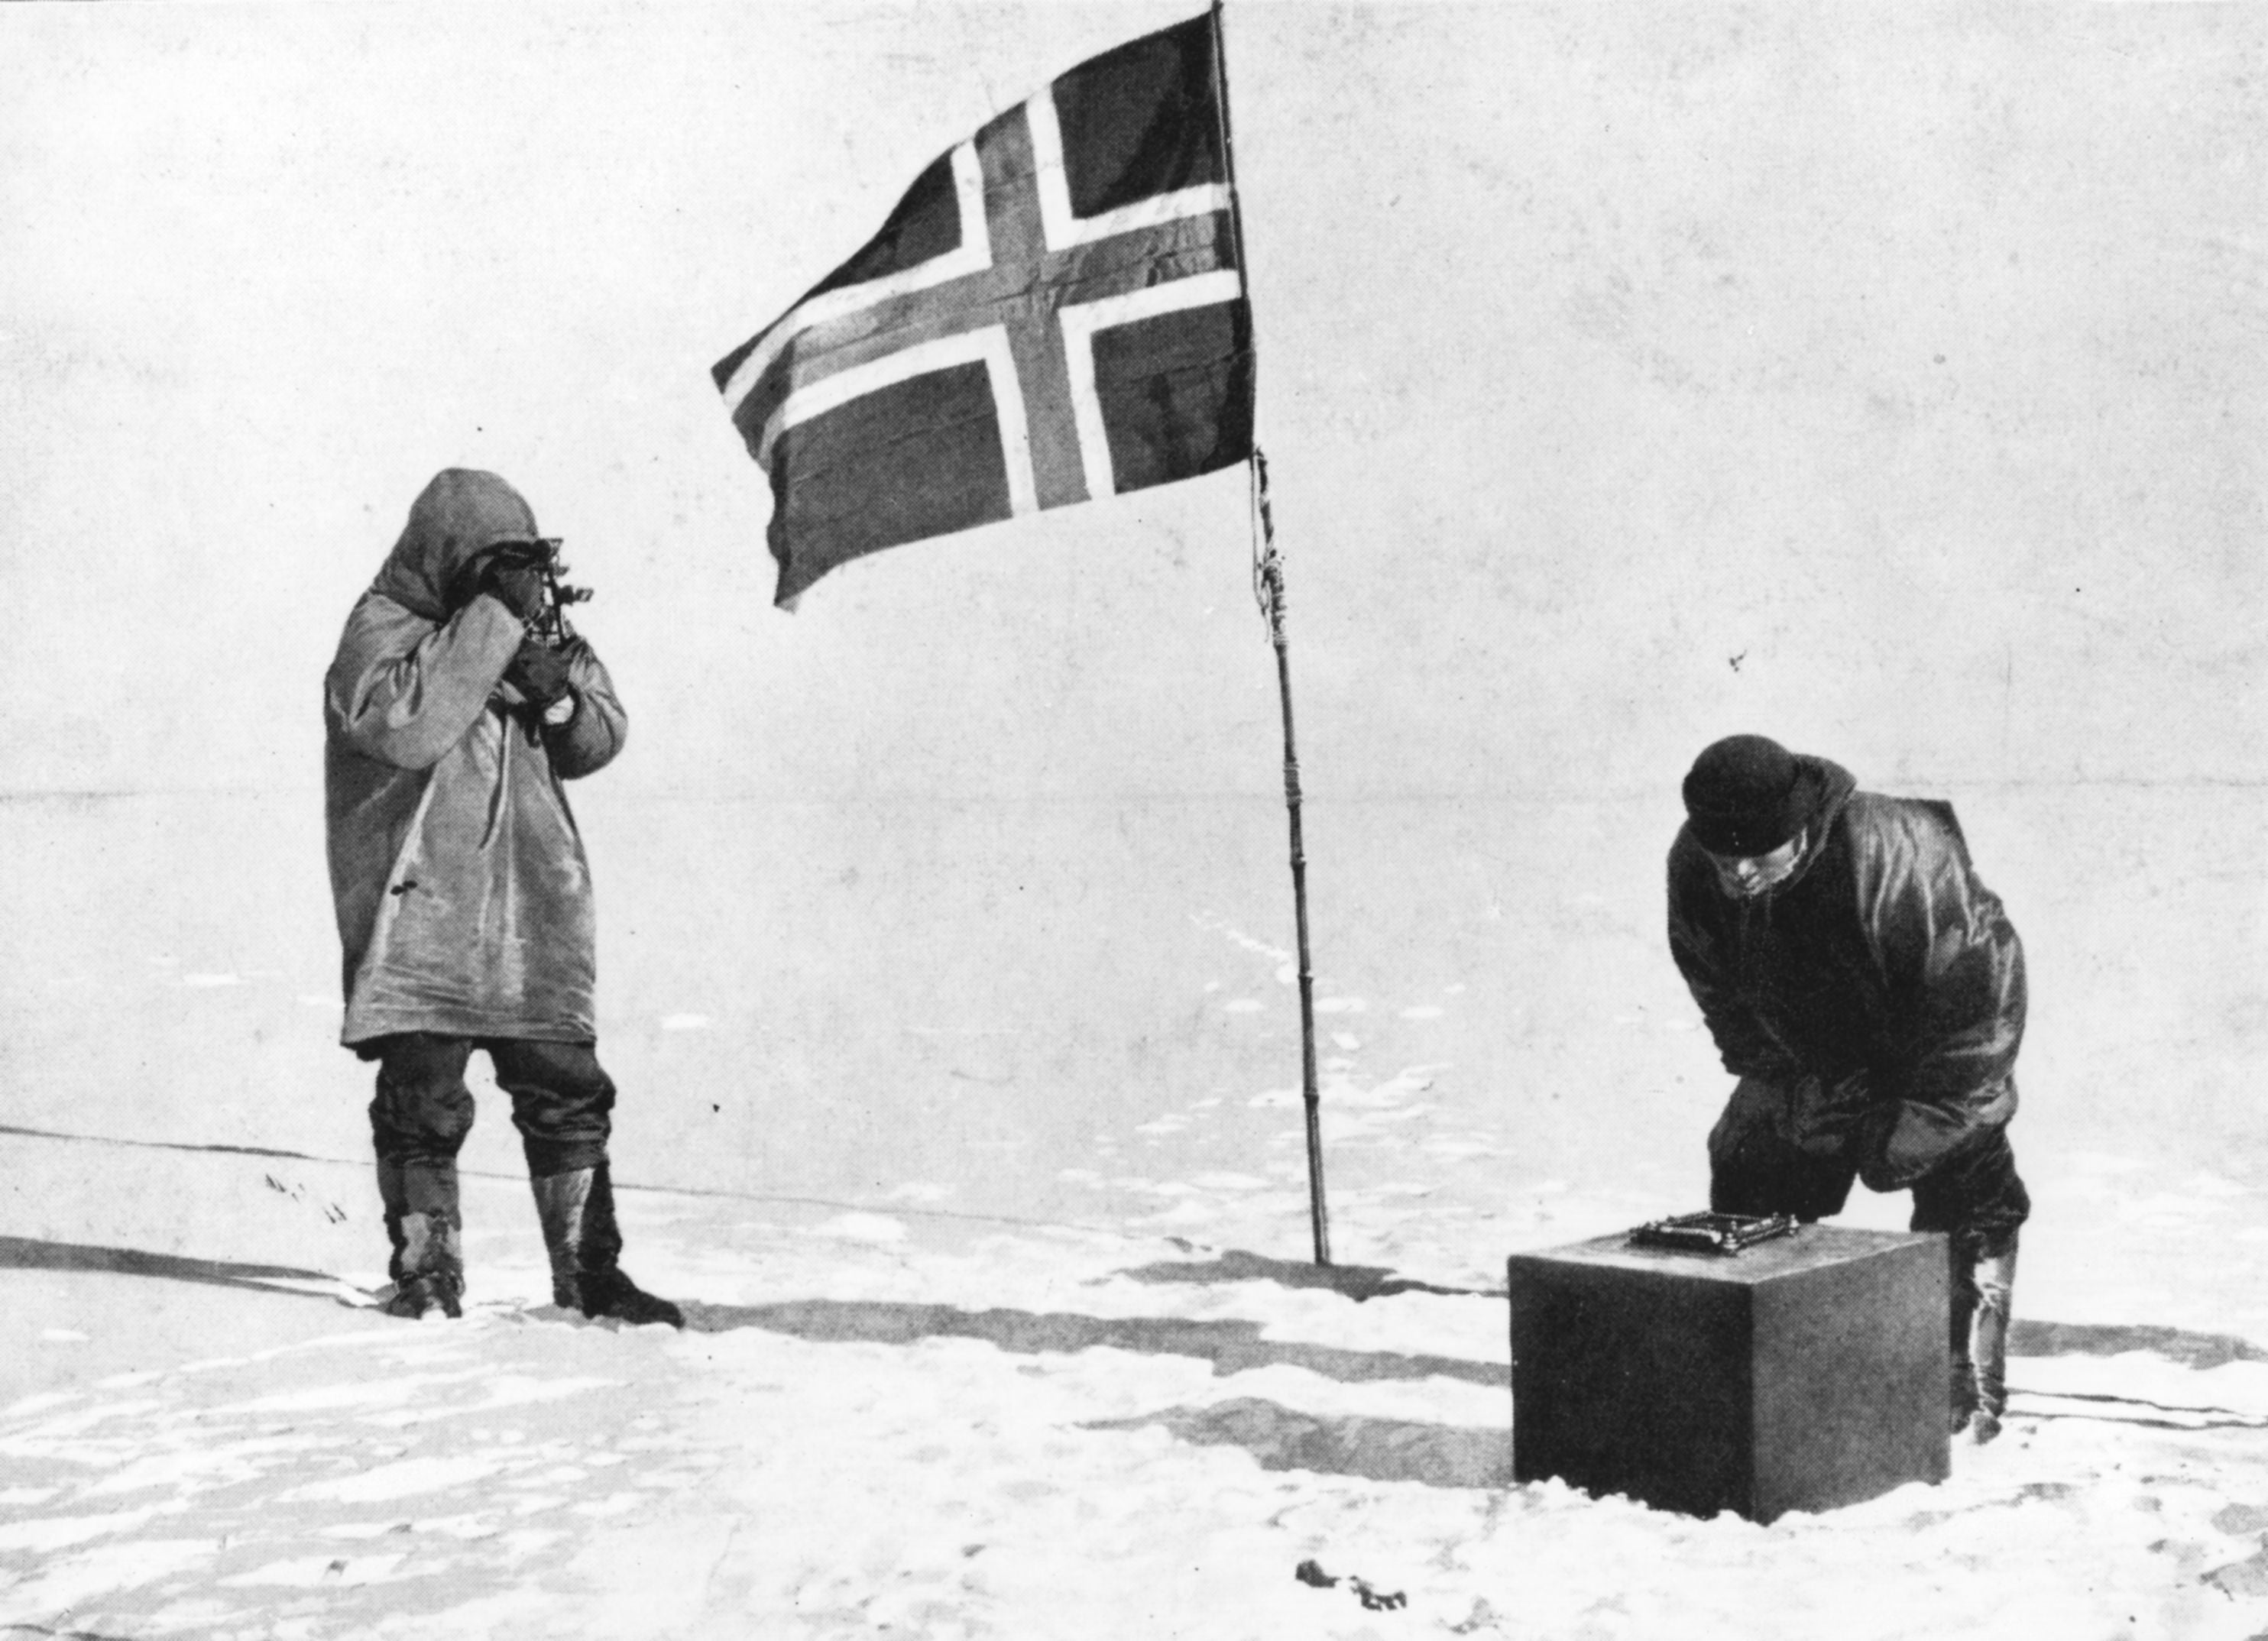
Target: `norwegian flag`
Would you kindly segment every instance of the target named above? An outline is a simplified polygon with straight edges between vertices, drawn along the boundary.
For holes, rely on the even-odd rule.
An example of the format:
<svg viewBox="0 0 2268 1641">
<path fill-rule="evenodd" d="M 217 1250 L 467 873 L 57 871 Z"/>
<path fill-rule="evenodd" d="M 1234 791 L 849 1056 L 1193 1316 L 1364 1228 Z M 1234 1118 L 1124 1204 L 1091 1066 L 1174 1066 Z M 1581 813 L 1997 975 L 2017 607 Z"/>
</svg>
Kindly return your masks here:
<svg viewBox="0 0 2268 1641">
<path fill-rule="evenodd" d="M 718 363 L 711 372 L 750 453 L 770 476 L 775 502 L 768 539 L 781 571 L 775 601 L 785 607 L 836 564 L 886 548 L 1210 472 L 1243 460 L 1251 450 L 1253 370 L 1249 314 L 1237 254 L 1215 22 L 1209 14 L 1126 44 L 1076 67 L 932 164 L 871 240 L 771 325 Z"/>
</svg>

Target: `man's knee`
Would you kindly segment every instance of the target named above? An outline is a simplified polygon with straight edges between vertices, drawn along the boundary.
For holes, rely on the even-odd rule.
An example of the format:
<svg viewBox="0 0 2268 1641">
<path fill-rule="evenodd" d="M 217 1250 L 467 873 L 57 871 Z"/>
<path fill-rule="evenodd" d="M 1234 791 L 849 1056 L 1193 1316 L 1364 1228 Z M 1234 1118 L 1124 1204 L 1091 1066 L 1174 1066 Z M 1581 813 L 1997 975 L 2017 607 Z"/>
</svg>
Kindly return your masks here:
<svg viewBox="0 0 2268 1641">
<path fill-rule="evenodd" d="M 604 1118 L 615 1103 L 616 1089 L 599 1062 L 593 1045 L 585 1043 L 501 1041 L 486 1044 L 496 1069 L 498 1085 L 519 1103 L 525 1100 L 547 1112 L 578 1117 Z"/>
<path fill-rule="evenodd" d="M 1980 1263 L 2007 1258 L 2012 1262 L 2020 1228 L 2029 1218 L 2031 1204 L 2004 1129 L 1987 1135 L 1913 1185 L 1912 1230 L 1944 1232 L 1955 1240 L 1957 1255 L 1966 1262 Z"/>
<path fill-rule="evenodd" d="M 519 1130 L 531 1173 L 539 1177 L 594 1166 L 606 1159 L 615 1090 L 590 1044 L 519 1041 L 488 1044 L 500 1087 L 512 1098 L 514 1124 Z"/>
<path fill-rule="evenodd" d="M 475 1104 L 463 1076 L 471 1047 L 466 1041 L 421 1034 L 405 1034 L 384 1040 L 370 1114 L 375 1147 L 379 1156 L 396 1160 L 453 1159 L 475 1122 Z"/>
</svg>

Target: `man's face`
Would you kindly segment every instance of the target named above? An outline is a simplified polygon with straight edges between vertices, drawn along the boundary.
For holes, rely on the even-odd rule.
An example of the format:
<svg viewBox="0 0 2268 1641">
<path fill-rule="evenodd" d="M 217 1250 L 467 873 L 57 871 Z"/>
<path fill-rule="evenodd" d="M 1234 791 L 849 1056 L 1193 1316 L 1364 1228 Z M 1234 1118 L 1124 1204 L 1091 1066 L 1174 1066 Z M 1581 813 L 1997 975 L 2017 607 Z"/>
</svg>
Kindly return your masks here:
<svg viewBox="0 0 2268 1641">
<path fill-rule="evenodd" d="M 1789 878 L 1801 856 L 1807 834 L 1800 830 L 1794 837 L 1768 854 L 1753 857 L 1728 856 L 1708 852 L 1720 888 L 1728 897 L 1749 901 L 1763 896 Z"/>
</svg>

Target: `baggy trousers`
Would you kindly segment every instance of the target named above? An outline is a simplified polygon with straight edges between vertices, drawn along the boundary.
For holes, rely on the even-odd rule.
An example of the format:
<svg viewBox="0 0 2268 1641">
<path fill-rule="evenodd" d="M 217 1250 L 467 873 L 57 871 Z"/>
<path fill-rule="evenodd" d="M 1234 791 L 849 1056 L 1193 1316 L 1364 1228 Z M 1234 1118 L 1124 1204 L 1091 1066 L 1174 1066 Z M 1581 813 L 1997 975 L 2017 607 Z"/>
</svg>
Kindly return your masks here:
<svg viewBox="0 0 2268 1641">
<path fill-rule="evenodd" d="M 593 1044 L 503 1039 L 475 1040 L 405 1033 L 373 1043 L 379 1063 L 370 1116 L 389 1221 L 409 1213 L 433 1215 L 462 1228 L 455 1162 L 475 1120 L 475 1102 L 463 1075 L 475 1049 L 488 1053 L 499 1086 L 510 1096 L 531 1178 L 541 1178 L 605 1164 L 615 1088 L 596 1059 Z"/>
</svg>

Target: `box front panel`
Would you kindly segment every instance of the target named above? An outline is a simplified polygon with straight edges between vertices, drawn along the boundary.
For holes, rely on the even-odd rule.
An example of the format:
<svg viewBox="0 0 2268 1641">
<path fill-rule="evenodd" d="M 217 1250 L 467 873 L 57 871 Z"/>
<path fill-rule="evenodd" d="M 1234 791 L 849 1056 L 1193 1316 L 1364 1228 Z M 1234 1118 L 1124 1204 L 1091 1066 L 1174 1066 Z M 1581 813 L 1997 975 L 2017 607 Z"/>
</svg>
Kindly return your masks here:
<svg viewBox="0 0 2268 1641">
<path fill-rule="evenodd" d="M 1752 1507 L 1749 1291 L 1744 1287 L 1690 1280 L 1668 1269 L 1624 1269 L 1525 1255 L 1509 1261 L 1515 1479 L 1524 1482 L 1555 1476 L 1596 1494 L 1623 1493 L 1658 1507 L 1704 1515 Z"/>
</svg>

